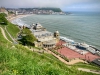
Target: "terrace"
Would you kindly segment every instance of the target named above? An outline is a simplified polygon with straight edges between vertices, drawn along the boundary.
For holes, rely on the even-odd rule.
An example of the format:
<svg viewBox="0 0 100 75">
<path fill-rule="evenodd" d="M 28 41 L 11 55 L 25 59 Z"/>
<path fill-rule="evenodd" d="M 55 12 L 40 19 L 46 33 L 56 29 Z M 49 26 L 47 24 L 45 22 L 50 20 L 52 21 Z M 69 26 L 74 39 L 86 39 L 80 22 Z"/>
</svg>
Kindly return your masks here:
<svg viewBox="0 0 100 75">
<path fill-rule="evenodd" d="M 87 61 L 91 61 L 90 62 L 98 58 L 100 58 L 99 56 L 95 55 L 91 54 L 93 53 L 87 52 L 85 53 L 87 54 L 81 54 L 82 51 L 78 50 L 76 50 L 76 51 L 69 48 L 65 46 L 64 47 L 57 49 L 57 52 L 61 54 L 62 55 L 63 55 L 69 59 L 73 59 L 78 58 L 83 59 Z M 55 46 L 59 46 L 65 43 L 64 41 L 59 41 L 59 43 Z"/>
</svg>

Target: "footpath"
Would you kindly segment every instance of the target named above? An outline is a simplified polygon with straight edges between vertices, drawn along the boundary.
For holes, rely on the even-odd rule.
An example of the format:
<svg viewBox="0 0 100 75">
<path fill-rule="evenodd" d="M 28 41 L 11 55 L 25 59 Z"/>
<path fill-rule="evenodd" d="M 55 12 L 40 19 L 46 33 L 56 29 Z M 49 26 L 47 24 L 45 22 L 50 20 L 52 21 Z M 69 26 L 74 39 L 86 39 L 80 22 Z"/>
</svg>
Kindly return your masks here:
<svg viewBox="0 0 100 75">
<path fill-rule="evenodd" d="M 96 74 L 100 74 L 100 71 L 93 70 L 81 68 L 79 68 L 77 69 L 83 71 L 87 72 L 91 72 Z"/>
<path fill-rule="evenodd" d="M 14 41 L 13 42 L 15 41 L 8 31 L 7 30 L 5 25 L 5 29 L 10 38 Z"/>
<path fill-rule="evenodd" d="M 4 30 L 2 27 L 0 27 L 1 31 L 5 39 L 8 40 L 10 43 L 17 43 L 14 38 L 11 36 L 11 34 L 8 32 L 8 30 L 6 29 L 6 26 L 5 26 L 5 31 Z M 5 31 L 6 31 L 8 35 L 8 34 L 12 41 L 10 41 L 7 37 L 5 33 Z M 13 41 L 13 42 L 12 42 Z"/>
<path fill-rule="evenodd" d="M 8 38 L 6 36 L 5 32 L 2 27 L 0 27 L 2 34 L 7 41 L 8 41 L 12 43 L 10 40 L 8 40 Z"/>
</svg>

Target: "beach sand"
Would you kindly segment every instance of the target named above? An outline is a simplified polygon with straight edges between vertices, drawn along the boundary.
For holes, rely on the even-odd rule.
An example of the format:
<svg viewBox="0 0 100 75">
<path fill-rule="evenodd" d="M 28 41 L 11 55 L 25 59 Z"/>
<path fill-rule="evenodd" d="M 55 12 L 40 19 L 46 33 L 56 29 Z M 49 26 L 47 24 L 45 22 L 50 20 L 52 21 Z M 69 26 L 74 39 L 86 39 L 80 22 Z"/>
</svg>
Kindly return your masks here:
<svg viewBox="0 0 100 75">
<path fill-rule="evenodd" d="M 18 16 L 13 15 L 11 16 L 9 16 L 7 17 L 8 21 L 12 22 L 14 20 L 18 18 L 21 18 L 26 17 L 31 15 L 16 15 Z"/>
</svg>

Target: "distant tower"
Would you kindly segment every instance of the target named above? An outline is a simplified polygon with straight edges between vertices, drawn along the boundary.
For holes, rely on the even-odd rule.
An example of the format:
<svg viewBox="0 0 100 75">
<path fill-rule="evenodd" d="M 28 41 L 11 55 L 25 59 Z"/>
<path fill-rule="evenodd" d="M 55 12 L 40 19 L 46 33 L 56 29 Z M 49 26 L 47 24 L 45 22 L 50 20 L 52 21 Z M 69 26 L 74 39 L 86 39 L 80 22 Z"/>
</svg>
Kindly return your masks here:
<svg viewBox="0 0 100 75">
<path fill-rule="evenodd" d="M 56 43 L 58 43 L 60 39 L 59 37 L 59 33 L 60 32 L 56 31 L 54 33 L 54 37 L 56 38 L 55 42 L 56 40 Z"/>
<path fill-rule="evenodd" d="M 58 39 L 59 39 L 59 31 L 55 31 L 54 33 L 54 37 Z"/>
</svg>

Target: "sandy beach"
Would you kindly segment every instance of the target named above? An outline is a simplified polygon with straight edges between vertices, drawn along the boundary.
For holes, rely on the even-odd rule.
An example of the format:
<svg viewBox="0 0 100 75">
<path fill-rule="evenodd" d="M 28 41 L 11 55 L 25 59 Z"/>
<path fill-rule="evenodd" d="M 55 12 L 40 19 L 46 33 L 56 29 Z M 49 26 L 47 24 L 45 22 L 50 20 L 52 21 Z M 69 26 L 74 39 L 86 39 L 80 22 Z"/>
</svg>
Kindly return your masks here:
<svg viewBox="0 0 100 75">
<path fill-rule="evenodd" d="M 13 15 L 11 16 L 9 16 L 7 17 L 8 21 L 12 22 L 14 19 L 26 17 L 31 15 L 15 15 L 17 16 Z"/>
</svg>

